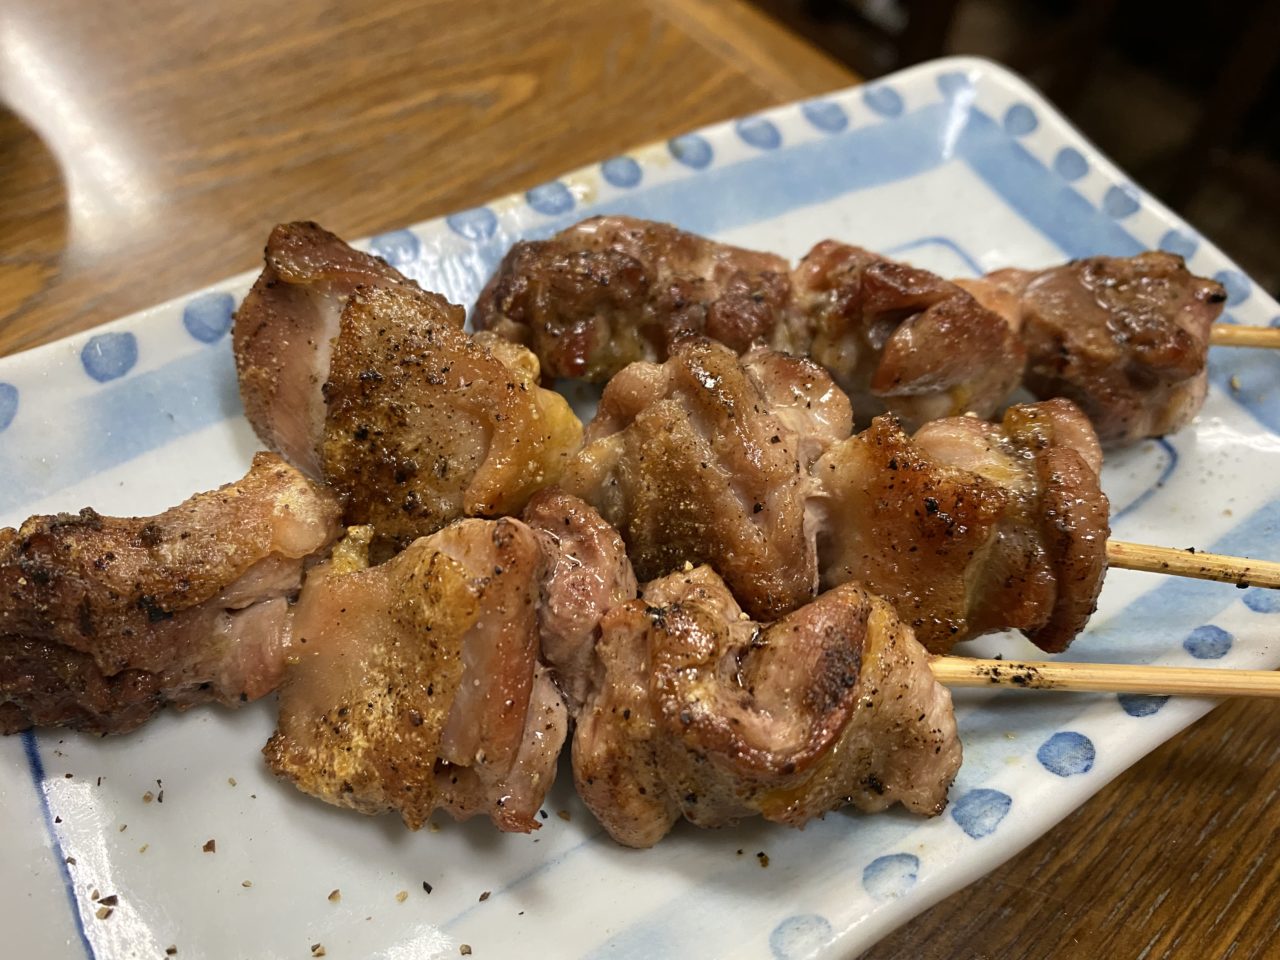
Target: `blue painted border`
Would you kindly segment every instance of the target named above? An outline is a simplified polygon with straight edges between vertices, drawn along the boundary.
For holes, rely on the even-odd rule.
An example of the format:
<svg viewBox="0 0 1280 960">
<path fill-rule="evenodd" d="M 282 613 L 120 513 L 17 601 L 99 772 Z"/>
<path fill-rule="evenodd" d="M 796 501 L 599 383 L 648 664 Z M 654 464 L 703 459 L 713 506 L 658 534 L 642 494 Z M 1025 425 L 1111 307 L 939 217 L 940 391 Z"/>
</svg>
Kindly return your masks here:
<svg viewBox="0 0 1280 960">
<path fill-rule="evenodd" d="M 38 798 L 47 835 L 51 844 L 75 927 L 86 957 L 96 960 L 97 955 L 88 937 L 79 908 L 79 903 L 66 858 L 66 854 L 54 825 L 53 814 L 46 784 L 46 775 L 37 740 L 33 731 L 28 730 L 20 734 L 30 776 Z"/>
</svg>

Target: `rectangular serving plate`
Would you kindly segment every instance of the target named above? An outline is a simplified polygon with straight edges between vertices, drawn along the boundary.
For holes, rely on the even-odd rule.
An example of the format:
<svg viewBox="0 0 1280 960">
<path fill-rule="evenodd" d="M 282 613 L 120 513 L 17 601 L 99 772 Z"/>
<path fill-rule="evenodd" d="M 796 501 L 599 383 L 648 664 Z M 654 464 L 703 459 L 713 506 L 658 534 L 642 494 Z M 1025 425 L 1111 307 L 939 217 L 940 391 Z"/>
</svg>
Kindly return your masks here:
<svg viewBox="0 0 1280 960">
<path fill-rule="evenodd" d="M 392 818 L 366 819 L 316 803 L 270 777 L 257 753 L 273 728 L 272 703 L 164 715 L 130 737 L 101 740 L 53 731 L 0 740 L 0 824 L 9 840 L 0 870 L 7 935 L 14 955 L 113 958 L 162 956 L 171 944 L 181 957 L 307 957 L 318 943 L 330 957 L 453 958 L 466 943 L 477 956 L 827 958 L 850 957 L 911 916 L 1011 857 L 1139 758 L 1211 708 L 1212 701 L 966 691 L 956 697 L 966 761 L 941 818 L 835 813 L 799 832 L 757 822 L 710 833 L 682 826 L 652 851 L 632 852 L 611 844 L 573 794 L 567 766 L 547 802 L 547 819 L 534 837 L 499 835 L 486 823 L 455 824 L 439 815 L 431 829 L 410 835 Z M 592 213 L 631 213 L 794 258 L 827 236 L 865 245 L 954 277 L 1093 254 L 1130 254 L 1157 247 L 1184 254 L 1193 270 L 1226 283 L 1228 322 L 1276 324 L 1280 308 L 1214 247 L 1130 181 L 1022 80 L 987 61 L 958 57 L 924 65 L 857 88 L 701 130 L 580 170 L 520 195 L 370 239 L 364 245 L 428 287 L 469 305 L 512 241 L 546 236 Z M 0 362 L 0 522 L 91 504 L 102 513 L 147 514 L 243 474 L 258 443 L 241 415 L 228 336 L 232 308 L 253 281 L 249 274 L 81 335 Z M 1212 350 L 1210 397 L 1196 423 L 1175 436 L 1112 455 L 1104 471 L 1116 537 L 1280 560 L 1280 360 L 1272 351 Z M 1272 668 L 1280 654 L 1270 639 L 1280 605 L 1269 593 L 1113 571 L 1090 629 L 1070 650 L 1071 659 Z M 970 645 L 973 654 L 1033 655 L 1024 639 L 1007 634 Z M 119 897 L 111 916 L 100 920 L 93 892 Z"/>
</svg>

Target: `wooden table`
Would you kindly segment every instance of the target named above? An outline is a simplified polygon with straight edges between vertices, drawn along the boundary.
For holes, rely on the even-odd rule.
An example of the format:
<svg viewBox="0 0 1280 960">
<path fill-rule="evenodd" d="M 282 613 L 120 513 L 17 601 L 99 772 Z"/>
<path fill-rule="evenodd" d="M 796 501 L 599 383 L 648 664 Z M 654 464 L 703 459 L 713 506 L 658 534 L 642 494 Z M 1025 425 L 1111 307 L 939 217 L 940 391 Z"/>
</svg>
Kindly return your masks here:
<svg viewBox="0 0 1280 960">
<path fill-rule="evenodd" d="M 170 0 L 7 0 L 0 28 L 0 72 L 7 109 L 0 119 L 0 354 L 16 351 L 89 327 L 256 265 L 267 229 L 279 220 L 313 217 L 348 237 L 380 232 L 543 182 L 560 172 L 699 125 L 856 82 L 852 74 L 736 0 L 395 0 L 371 7 L 350 0 L 193 4 Z M 1280 939 L 1280 861 L 1269 849 L 1280 824 L 1280 710 L 1257 701 L 1228 705 L 1142 762 L 1011 863 L 924 914 L 865 955 L 874 958 L 1040 957 L 1264 957 Z"/>
</svg>

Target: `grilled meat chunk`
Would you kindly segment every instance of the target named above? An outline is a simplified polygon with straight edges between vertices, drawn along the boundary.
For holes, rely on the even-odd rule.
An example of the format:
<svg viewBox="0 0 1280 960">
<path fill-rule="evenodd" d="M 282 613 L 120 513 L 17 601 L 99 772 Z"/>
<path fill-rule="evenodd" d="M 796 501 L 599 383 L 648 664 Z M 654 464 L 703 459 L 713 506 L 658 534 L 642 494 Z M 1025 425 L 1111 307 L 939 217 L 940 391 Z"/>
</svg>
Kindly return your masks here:
<svg viewBox="0 0 1280 960">
<path fill-rule="evenodd" d="M 788 263 L 780 257 L 721 244 L 664 224 L 620 215 L 588 218 L 547 240 L 518 242 L 504 259 L 477 302 L 473 318 L 477 330 L 491 330 L 536 352 L 547 376 L 605 381 L 634 361 L 664 362 L 681 337 L 704 334 L 742 352 L 759 341 L 786 350 L 792 346 L 784 312 L 789 295 Z"/>
<path fill-rule="evenodd" d="M 535 533 L 518 520 L 463 520 L 416 542 L 383 565 L 353 571 L 340 559 L 310 575 L 297 603 L 295 657 L 281 691 L 278 729 L 263 751 L 271 767 L 310 795 L 367 813 L 395 810 L 415 830 L 439 807 L 460 819 L 486 814 L 500 830 L 526 832 L 538 828 L 537 812 L 554 776 L 556 761 L 567 731 L 566 708 L 546 670 L 538 662 L 538 606 L 546 562 Z"/>
<path fill-rule="evenodd" d="M 762 344 L 822 363 L 853 399 L 855 412 L 863 422 L 888 409 L 913 424 L 970 411 L 989 416 L 1020 381 L 1026 354 L 1018 338 L 999 317 L 954 284 L 935 275 L 832 240 L 818 244 L 793 271 L 783 259 L 718 243 L 660 223 L 615 216 L 590 218 L 547 240 L 516 243 L 476 304 L 475 324 L 533 349 L 550 375 L 604 381 L 633 361 L 665 362 L 680 338 L 704 334 L 740 353 Z"/>
<path fill-rule="evenodd" d="M 339 319 L 349 296 L 361 285 L 403 285 L 414 289 L 418 286 L 380 259 L 354 249 L 313 222 L 280 224 L 271 231 L 264 253 L 264 269 L 236 313 L 232 338 L 245 414 L 265 444 L 312 477 L 321 477 L 320 450 L 326 408 L 320 388 L 327 377 L 332 339 L 338 334 Z"/>
<path fill-rule="evenodd" d="M 1042 271 L 1001 270 L 964 285 L 1006 315 L 1014 327 L 1019 327 L 1029 355 L 1025 384 L 1040 398 L 1065 397 L 1074 401 L 1087 413 L 1104 446 L 1119 446 L 1177 431 L 1191 421 L 1202 406 L 1207 390 L 1207 361 L 1210 327 L 1220 314 L 1227 295 L 1220 283 L 1190 274 L 1180 256 L 1162 252 L 1149 252 L 1130 258 L 1092 257 Z"/>
<path fill-rule="evenodd" d="M 463 516 L 489 516 L 518 512 L 535 490 L 554 481 L 570 453 L 578 447 L 582 428 L 563 397 L 539 387 L 539 364 L 530 352 L 490 334 L 475 339 L 463 331 L 464 312 L 438 295 L 424 291 L 377 258 L 355 250 L 313 224 L 277 226 L 268 243 L 264 271 L 235 316 L 234 344 L 246 414 L 262 439 L 308 473 L 328 481 L 345 500 L 347 524 L 373 524 L 379 537 L 374 549 L 380 557 Z"/>
<path fill-rule="evenodd" d="M 539 613 L 542 658 L 549 664 L 574 716 L 596 678 L 598 659 L 595 652 L 602 618 L 611 610 L 637 596 L 637 582 L 619 533 L 586 503 L 555 488 L 536 493 L 523 513 L 523 520 L 534 530 L 542 545 L 547 564 Z"/>
<path fill-rule="evenodd" d="M 933 421 L 910 438 L 890 416 L 877 418 L 870 429 L 831 448 L 815 466 L 824 517 L 818 539 L 825 587 L 855 581 L 891 601 L 925 648 L 943 654 L 957 642 L 989 632 L 1018 628 L 1045 651 L 1060 651 L 1068 645 L 1094 611 L 1104 572 L 1109 504 L 1098 483 L 1101 450 L 1085 416 L 1070 401 L 1058 400 L 1010 407 L 1000 425 L 966 416 Z"/>
<path fill-rule="evenodd" d="M 851 397 L 859 423 L 888 410 L 913 429 L 932 419 L 973 412 L 986 419 L 998 409 L 1022 378 L 1027 353 L 1017 335 L 1002 318 L 955 284 L 934 274 L 849 245 L 827 240 L 812 248 L 793 273 L 795 323 L 806 331 L 804 353 L 829 371 Z"/>
<path fill-rule="evenodd" d="M 827 240 L 816 245 L 793 270 L 779 258 L 710 241 L 662 224 L 625 217 L 594 217 L 547 240 L 515 244 L 476 306 L 476 324 L 533 349 L 551 375 L 605 381 L 632 360 L 665 361 L 679 339 L 699 333 L 741 352 L 760 343 L 817 361 L 849 393 L 860 424 L 887 410 L 912 431 L 929 420 L 970 412 L 991 417 L 1022 381 L 1039 398 L 1067 397 L 1086 410 L 1105 446 L 1116 446 L 1178 430 L 1192 419 L 1205 399 L 1208 333 L 1226 298 L 1220 283 L 1193 276 L 1178 256 L 1155 251 L 1128 258 L 1092 257 L 1043 271 L 1001 270 L 975 280 L 950 280 L 848 244 Z"/>
<path fill-rule="evenodd" d="M 380 536 L 401 547 L 461 516 L 491 516 L 518 513 L 533 492 L 557 480 L 565 462 L 580 444 L 581 425 L 562 396 L 537 386 L 538 366 L 531 354 L 495 338 L 492 351 L 461 330 L 462 312 L 435 295 L 398 287 L 375 287 L 355 292 L 343 313 L 324 392 L 328 405 L 321 459 L 324 477 L 347 499 L 347 523 L 372 524 Z"/>
<path fill-rule="evenodd" d="M 263 696 L 278 685 L 291 639 L 291 598 L 297 593 L 307 562 L 322 555 L 340 533 L 335 498 L 272 454 L 258 454 L 246 477 L 150 518 L 110 518 L 86 509 L 77 514 L 30 518 L 17 530 L 0 530 L 0 733 L 12 733 L 34 725 L 66 725 L 101 734 L 132 730 L 167 703 L 185 707 L 211 699 L 232 705 Z"/>
<path fill-rule="evenodd" d="M 795 826 L 846 804 L 876 812 L 899 802 L 916 813 L 940 813 L 962 757 L 949 693 L 932 678 L 927 655 L 888 604 L 853 584 L 840 585 L 771 626 L 746 620 L 723 581 L 705 566 L 648 584 L 643 599 L 618 607 L 605 617 L 600 649 L 604 678 L 589 697 L 574 733 L 574 780 L 585 802 L 617 842 L 643 848 L 659 841 L 681 815 L 701 827 L 723 826 L 752 815 Z"/>
<path fill-rule="evenodd" d="M 804 517 L 811 482 L 801 456 L 809 457 L 847 434 L 851 424 L 847 400 L 816 365 L 761 349 L 740 360 L 733 350 L 703 337 L 680 342 L 664 364 L 634 363 L 610 381 L 585 435 L 586 445 L 565 471 L 563 488 L 591 504 L 620 531 L 640 580 L 654 579 L 690 563 L 709 563 L 724 577 L 749 614 L 772 620 L 812 598 L 817 588 L 817 557 Z"/>
</svg>

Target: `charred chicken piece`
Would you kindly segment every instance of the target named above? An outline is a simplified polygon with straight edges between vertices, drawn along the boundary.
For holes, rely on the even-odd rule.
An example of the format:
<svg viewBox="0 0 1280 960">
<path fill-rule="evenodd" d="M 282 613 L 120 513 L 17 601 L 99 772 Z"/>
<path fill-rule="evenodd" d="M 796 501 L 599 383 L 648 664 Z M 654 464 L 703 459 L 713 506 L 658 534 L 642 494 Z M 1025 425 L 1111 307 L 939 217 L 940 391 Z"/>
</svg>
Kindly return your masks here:
<svg viewBox="0 0 1280 960">
<path fill-rule="evenodd" d="M 807 459 L 849 433 L 850 417 L 847 400 L 818 366 L 761 348 L 740 359 L 730 348 L 702 337 L 680 342 L 664 364 L 634 363 L 607 384 L 596 416 L 586 430 L 584 448 L 565 471 L 563 488 L 591 504 L 620 531 L 640 580 L 654 579 L 690 563 L 710 563 L 728 583 L 751 616 L 772 620 L 811 599 L 817 588 L 817 556 L 805 523 L 805 506 L 811 488 Z"/>
<path fill-rule="evenodd" d="M 1043 271 L 1001 270 L 963 285 L 1004 315 L 1021 334 L 1029 355 L 1025 384 L 1038 398 L 1067 397 L 1087 412 L 1104 446 L 1119 446 L 1174 432 L 1193 420 L 1207 393 L 1207 359 L 1210 328 L 1221 312 L 1227 295 L 1220 283 L 1192 275 L 1179 255 L 1150 251 L 1131 258 L 1092 257 Z"/>
<path fill-rule="evenodd" d="M 742 352 L 758 342 L 789 350 L 793 345 L 784 314 L 789 296 L 788 263 L 780 257 L 724 245 L 664 224 L 619 215 L 586 219 L 547 240 L 516 243 L 477 301 L 473 319 L 477 330 L 491 330 L 536 352 L 548 376 L 605 381 L 634 361 L 664 362 L 675 344 L 686 335 L 706 335 Z"/>
<path fill-rule="evenodd" d="M 927 655 L 888 604 L 853 584 L 841 585 L 770 626 L 746 620 L 724 583 L 706 566 L 648 584 L 643 599 L 623 605 L 606 615 L 599 649 L 604 674 L 587 701 L 573 738 L 574 780 L 585 802 L 615 840 L 631 847 L 649 847 L 662 838 L 681 815 L 701 827 L 723 826 L 752 815 L 795 826 L 849 803 L 864 811 L 879 811 L 899 802 L 916 813 L 939 814 L 962 757 L 949 693 L 932 678 Z"/>
<path fill-rule="evenodd" d="M 260 697 L 277 687 L 291 641 L 291 606 L 308 562 L 323 555 L 340 534 L 336 499 L 272 454 L 258 454 L 246 477 L 150 518 L 110 518 L 86 508 L 76 515 L 32 517 L 18 529 L 0 530 L 0 733 L 9 734 L 37 725 L 65 725 L 97 733 L 119 733 L 134 729 L 167 703 L 183 708 L 211 700 L 233 705 Z"/>
<path fill-rule="evenodd" d="M 1094 610 L 1104 571 L 1109 505 L 1098 484 L 1101 450 L 1085 416 L 1067 400 L 1012 406 L 998 425 L 967 416 L 933 421 L 910 438 L 890 416 L 877 418 L 870 429 L 831 448 L 813 469 L 822 487 L 823 522 L 818 535 L 824 587 L 855 581 L 893 602 L 901 618 L 932 653 L 946 653 L 955 643 L 989 632 L 1018 628 L 1045 651 L 1062 651 L 1078 633 Z"/>
<path fill-rule="evenodd" d="M 972 412 L 984 418 L 991 416 L 1021 381 L 1027 354 L 1017 334 L 1003 319 L 957 285 L 934 274 L 856 247 L 828 240 L 812 248 L 793 273 L 793 324 L 805 330 L 804 353 L 830 371 L 835 380 L 850 394 L 859 423 L 887 410 L 897 415 L 911 430 L 932 419 Z"/>
<path fill-rule="evenodd" d="M 347 524 L 373 524 L 379 537 L 374 550 L 379 557 L 462 516 L 491 516 L 518 512 L 536 489 L 555 481 L 565 460 L 579 446 L 581 426 L 562 396 L 538 387 L 539 363 L 527 350 L 489 334 L 476 339 L 463 332 L 464 312 L 438 295 L 424 291 L 377 258 L 355 250 L 313 224 L 277 226 L 268 243 L 264 271 L 235 316 L 234 343 L 246 413 L 262 440 L 309 473 L 330 483 L 345 500 Z"/>
<path fill-rule="evenodd" d="M 297 603 L 295 657 L 281 691 L 278 729 L 263 751 L 271 768 L 309 794 L 368 814 L 394 810 L 415 830 L 439 807 L 460 819 L 486 814 L 502 831 L 528 832 L 538 827 L 537 812 L 552 781 L 567 727 L 566 708 L 547 671 L 538 662 L 538 606 L 546 562 L 536 535 L 518 520 L 464 520 L 414 543 L 385 564 L 353 571 L 340 559 L 310 575 Z"/>
</svg>

